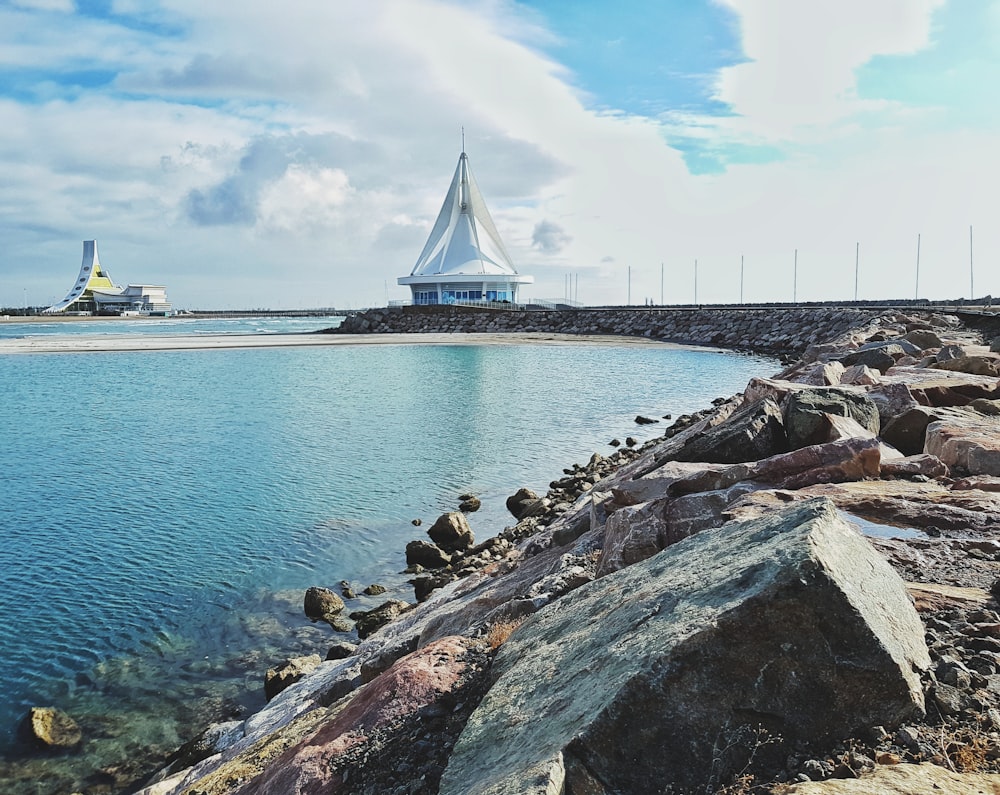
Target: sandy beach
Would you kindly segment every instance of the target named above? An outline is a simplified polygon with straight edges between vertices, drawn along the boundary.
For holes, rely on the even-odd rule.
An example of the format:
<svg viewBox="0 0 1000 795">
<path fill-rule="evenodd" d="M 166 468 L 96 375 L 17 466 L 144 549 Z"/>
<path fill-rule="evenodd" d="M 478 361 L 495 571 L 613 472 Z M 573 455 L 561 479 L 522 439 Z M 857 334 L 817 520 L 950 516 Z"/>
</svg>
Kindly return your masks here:
<svg viewBox="0 0 1000 795">
<path fill-rule="evenodd" d="M 322 347 L 326 346 L 388 344 L 397 345 L 493 345 L 534 344 L 559 345 L 642 345 L 679 349 L 691 347 L 631 336 L 581 335 L 538 333 L 478 333 L 326 334 L 189 334 L 157 335 L 145 334 L 99 335 L 76 334 L 66 335 L 47 335 L 10 339 L 0 339 L 0 354 L 18 354 L 206 350 L 286 347 Z"/>
</svg>

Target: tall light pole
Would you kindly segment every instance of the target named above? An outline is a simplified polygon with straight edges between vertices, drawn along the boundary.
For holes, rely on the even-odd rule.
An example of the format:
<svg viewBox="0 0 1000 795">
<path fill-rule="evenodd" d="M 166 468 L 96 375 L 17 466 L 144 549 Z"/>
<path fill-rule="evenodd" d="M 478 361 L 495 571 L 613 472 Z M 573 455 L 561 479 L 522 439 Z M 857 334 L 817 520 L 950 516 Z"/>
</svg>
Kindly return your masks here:
<svg viewBox="0 0 1000 795">
<path fill-rule="evenodd" d="M 795 249 L 794 254 L 793 277 L 793 303 L 797 303 L 797 249 Z"/>
<path fill-rule="evenodd" d="M 855 280 L 854 299 L 856 303 L 858 300 L 858 294 L 859 272 L 859 251 L 860 243 L 857 241 L 856 246 Z"/>
<path fill-rule="evenodd" d="M 970 299 L 974 299 L 974 283 L 973 260 L 973 228 L 970 224 L 969 231 L 970 259 Z"/>
</svg>

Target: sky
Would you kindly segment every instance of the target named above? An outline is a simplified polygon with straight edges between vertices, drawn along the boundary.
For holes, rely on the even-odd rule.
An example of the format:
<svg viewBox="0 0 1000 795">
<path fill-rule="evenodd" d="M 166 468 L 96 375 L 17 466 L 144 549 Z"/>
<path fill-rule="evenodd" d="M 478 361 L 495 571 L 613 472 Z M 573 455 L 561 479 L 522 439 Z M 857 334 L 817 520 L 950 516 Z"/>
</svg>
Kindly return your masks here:
<svg viewBox="0 0 1000 795">
<path fill-rule="evenodd" d="M 0 306 L 46 306 L 65 296 L 79 272 L 83 240 L 98 239 L 101 262 L 118 283 L 164 284 L 176 309 L 361 308 L 409 297 L 395 279 L 409 274 L 438 214 L 464 141 L 471 168 L 518 271 L 535 277 L 524 299 L 575 299 L 585 304 L 704 303 L 1000 296 L 1000 101 L 1000 0 L 463 0 L 313 0 L 218 2 L 199 0 L 0 0 Z"/>
</svg>

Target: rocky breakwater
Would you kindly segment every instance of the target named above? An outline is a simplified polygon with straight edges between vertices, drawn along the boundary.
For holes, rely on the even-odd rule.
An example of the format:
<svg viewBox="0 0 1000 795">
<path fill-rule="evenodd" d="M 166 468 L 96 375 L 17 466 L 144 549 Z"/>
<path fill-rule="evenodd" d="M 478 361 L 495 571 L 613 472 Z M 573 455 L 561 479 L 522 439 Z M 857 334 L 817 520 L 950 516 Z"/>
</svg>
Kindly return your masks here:
<svg viewBox="0 0 1000 795">
<path fill-rule="evenodd" d="M 214 726 L 189 748 L 184 769 L 172 768 L 144 790 L 147 795 L 174 793 L 703 793 L 995 792 L 1000 786 L 1000 618 L 996 598 L 1000 568 L 1000 377 L 978 372 L 1000 358 L 950 317 L 888 315 L 811 347 L 801 360 L 773 378 L 752 380 L 744 392 L 676 423 L 663 437 L 568 470 L 543 498 L 522 490 L 508 504 L 520 520 L 483 548 L 452 514 L 419 547 L 423 563 L 413 569 L 422 596 L 344 655 L 319 663 L 247 720 Z"/>
<path fill-rule="evenodd" d="M 729 349 L 774 354 L 801 354 L 809 345 L 826 340 L 868 322 L 874 314 L 867 310 L 821 307 L 772 309 L 661 309 L 643 308 L 612 310 L 555 310 L 509 311 L 447 306 L 416 306 L 369 310 L 350 317 L 330 333 L 557 333 L 561 334 L 637 336 L 680 343 L 719 346 Z"/>
</svg>

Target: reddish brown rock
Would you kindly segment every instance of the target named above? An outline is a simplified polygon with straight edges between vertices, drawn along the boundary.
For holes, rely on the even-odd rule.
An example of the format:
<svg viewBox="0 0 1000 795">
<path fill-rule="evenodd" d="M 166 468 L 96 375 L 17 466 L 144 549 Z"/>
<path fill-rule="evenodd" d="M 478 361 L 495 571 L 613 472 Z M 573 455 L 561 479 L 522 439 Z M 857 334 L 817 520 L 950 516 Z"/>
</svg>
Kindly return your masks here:
<svg viewBox="0 0 1000 795">
<path fill-rule="evenodd" d="M 287 750 L 260 775 L 239 790 L 242 795 L 281 793 L 285 795 L 315 795 L 341 792 L 345 784 L 348 763 L 357 757 L 364 747 L 391 742 L 393 730 L 424 713 L 454 709 L 452 695 L 476 672 L 469 669 L 470 652 L 482 642 L 460 637 L 447 637 L 434 642 L 396 662 L 392 667 L 358 691 L 342 709 L 333 711 L 329 719 L 313 734 Z"/>
<path fill-rule="evenodd" d="M 847 368 L 841 376 L 840 383 L 850 385 L 871 385 L 879 383 L 881 374 L 877 371 L 862 364 L 858 364 Z"/>
<path fill-rule="evenodd" d="M 957 468 L 971 475 L 1000 475 L 1000 419 L 978 414 L 979 420 L 965 419 L 958 421 L 952 419 L 933 422 L 926 428 L 925 450 L 939 458 L 950 467 Z"/>
<path fill-rule="evenodd" d="M 949 474 L 949 468 L 936 457 L 928 454 L 919 454 L 897 459 L 885 460 L 881 461 L 881 476 L 886 477 L 898 478 L 919 475 L 930 478 L 943 477 Z"/>
<path fill-rule="evenodd" d="M 752 481 L 784 488 L 800 488 L 813 484 L 856 480 L 878 476 L 881 454 L 878 440 L 853 438 L 824 444 L 813 445 L 750 464 L 736 464 L 719 471 L 700 473 L 674 482 L 669 488 L 669 494 L 676 495 L 724 489 L 743 481 Z"/>
</svg>

